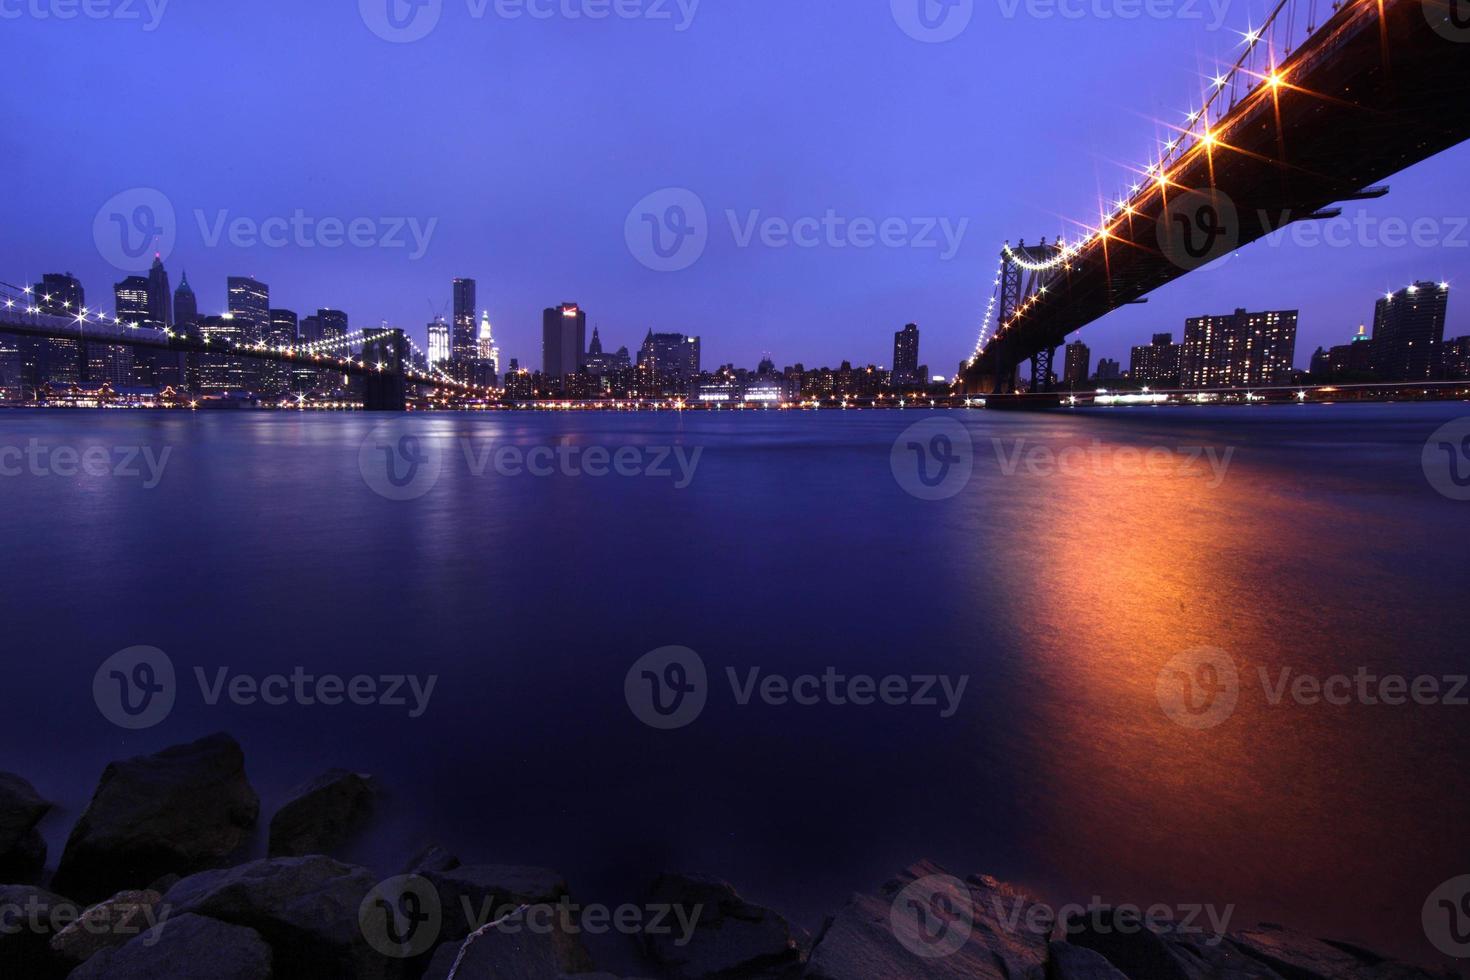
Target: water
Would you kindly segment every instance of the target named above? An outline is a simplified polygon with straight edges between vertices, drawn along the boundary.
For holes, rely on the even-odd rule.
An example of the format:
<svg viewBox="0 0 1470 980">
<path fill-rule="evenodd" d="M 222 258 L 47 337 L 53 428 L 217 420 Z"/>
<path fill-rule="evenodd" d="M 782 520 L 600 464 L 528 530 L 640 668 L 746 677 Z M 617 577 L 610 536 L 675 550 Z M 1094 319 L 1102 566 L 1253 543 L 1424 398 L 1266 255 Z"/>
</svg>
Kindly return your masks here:
<svg viewBox="0 0 1470 980">
<path fill-rule="evenodd" d="M 1446 675 L 1466 670 L 1467 504 L 1437 494 L 1420 467 L 1425 439 L 1466 405 L 1125 410 L 1057 415 L 958 413 L 975 446 L 974 476 L 956 497 L 928 502 L 903 490 L 889 466 L 895 438 L 930 413 L 518 414 L 416 418 L 419 436 L 443 461 L 433 489 L 414 501 L 388 501 L 364 482 L 358 451 L 379 417 L 234 413 L 4 413 L 0 446 L 146 447 L 170 453 L 157 487 L 119 475 L 0 477 L 7 660 L 0 767 L 25 774 L 63 810 L 46 824 L 52 864 L 106 762 L 225 729 L 242 741 L 266 820 L 293 785 L 332 765 L 374 772 L 392 794 L 380 828 L 358 856 L 387 873 L 424 839 L 440 839 L 471 861 L 544 864 L 563 871 L 582 900 L 618 901 L 664 868 L 713 872 L 807 926 L 918 857 L 1015 880 L 1054 900 L 1234 904 L 1234 926 L 1272 919 L 1434 960 L 1419 920 L 1424 897 L 1446 878 L 1467 872 L 1466 707 L 1270 704 L 1257 673 Z M 192 672 L 288 673 L 298 665 L 313 673 L 438 675 L 428 708 L 206 704 Z M 725 672 L 969 676 L 957 713 L 935 707 L 738 704 L 724 676 Z M 688 487 L 667 476 L 475 475 L 485 446 L 556 446 L 702 449 Z M 93 701 L 92 675 L 109 654 L 141 643 L 164 649 L 180 671 L 178 703 L 161 725 L 134 734 L 109 723 Z M 668 644 L 696 650 L 711 672 L 709 705 L 687 729 L 659 732 L 638 721 L 623 693 L 634 660 Z M 1179 726 L 1160 707 L 1157 678 L 1173 657 L 1199 646 L 1224 649 L 1240 669 L 1235 713 L 1207 731 Z M 1009 465 L 1018 447 L 1095 453 L 1062 476 Z M 1149 468 L 1118 449 L 1167 448 Z M 1211 447 L 1224 478 L 1184 447 Z"/>
</svg>

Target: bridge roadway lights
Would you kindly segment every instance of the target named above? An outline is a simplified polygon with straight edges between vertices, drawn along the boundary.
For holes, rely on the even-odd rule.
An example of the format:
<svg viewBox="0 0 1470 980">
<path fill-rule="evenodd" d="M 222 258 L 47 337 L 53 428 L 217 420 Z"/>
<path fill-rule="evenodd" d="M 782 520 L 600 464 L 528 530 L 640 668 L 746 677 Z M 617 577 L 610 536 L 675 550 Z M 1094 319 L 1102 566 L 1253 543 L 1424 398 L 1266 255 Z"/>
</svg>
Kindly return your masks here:
<svg viewBox="0 0 1470 980">
<path fill-rule="evenodd" d="M 402 330 L 394 330 L 386 335 L 378 335 L 369 344 L 376 354 L 376 359 L 385 365 L 382 370 L 364 375 L 364 409 L 370 412 L 402 412 L 406 410 L 406 381 L 404 367 L 405 337 Z"/>
</svg>

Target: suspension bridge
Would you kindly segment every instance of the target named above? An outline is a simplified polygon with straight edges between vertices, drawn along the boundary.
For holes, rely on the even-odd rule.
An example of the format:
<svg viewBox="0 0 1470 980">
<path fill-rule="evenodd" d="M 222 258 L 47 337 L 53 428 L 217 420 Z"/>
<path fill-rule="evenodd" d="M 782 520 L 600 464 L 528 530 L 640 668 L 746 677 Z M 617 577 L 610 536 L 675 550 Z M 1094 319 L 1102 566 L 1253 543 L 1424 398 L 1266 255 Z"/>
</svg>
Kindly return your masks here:
<svg viewBox="0 0 1470 980">
<path fill-rule="evenodd" d="M 130 323 L 96 310 L 82 309 L 62 315 L 48 311 L 49 297 L 36 296 L 32 287 L 22 287 L 0 282 L 0 332 L 25 337 L 122 346 L 181 354 L 212 355 L 310 368 L 317 367 L 364 379 L 364 407 L 370 411 L 404 411 L 409 386 L 433 389 L 447 394 L 469 398 L 491 397 L 493 389 L 464 383 L 429 361 L 415 342 L 399 328 L 364 328 L 340 336 L 312 343 L 286 345 L 197 335 L 171 328 Z M 426 370 L 415 366 L 416 360 L 428 366 Z"/>
<path fill-rule="evenodd" d="M 964 395 L 1013 394 L 1022 362 L 1031 360 L 1032 390 L 1049 391 L 1055 354 L 1068 335 L 1120 307 L 1142 301 L 1148 293 L 1292 222 L 1337 217 L 1337 203 L 1381 197 L 1388 190 L 1375 184 L 1470 137 L 1470 0 L 1346 0 L 1334 4 L 1326 21 L 1318 24 L 1318 0 L 1280 0 L 1262 26 L 1243 33 L 1239 59 L 1206 81 L 1206 91 L 1113 202 L 1077 237 L 1004 246 L 975 351 L 962 372 L 959 388 Z"/>
</svg>

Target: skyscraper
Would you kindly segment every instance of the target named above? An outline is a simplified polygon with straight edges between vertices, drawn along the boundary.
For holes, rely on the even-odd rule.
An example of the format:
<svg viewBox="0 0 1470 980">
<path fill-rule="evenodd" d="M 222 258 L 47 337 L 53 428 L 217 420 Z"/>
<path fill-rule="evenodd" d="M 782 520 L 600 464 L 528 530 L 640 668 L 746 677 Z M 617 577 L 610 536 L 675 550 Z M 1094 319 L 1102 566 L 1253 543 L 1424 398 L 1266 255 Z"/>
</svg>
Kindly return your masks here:
<svg viewBox="0 0 1470 980">
<path fill-rule="evenodd" d="M 255 343 L 264 339 L 270 327 L 269 286 L 249 277 L 229 277 L 227 281 L 228 293 L 228 309 L 236 321 L 242 338 L 246 343 Z"/>
<path fill-rule="evenodd" d="M 1180 352 L 1180 385 L 1191 388 L 1235 387 L 1252 386 L 1288 380 L 1293 370 L 1298 311 L 1272 311 L 1252 313 L 1239 309 L 1233 314 L 1192 318 L 1186 321 L 1185 339 Z"/>
<path fill-rule="evenodd" d="M 166 328 L 174 325 L 174 314 L 168 274 L 165 268 L 160 255 L 156 253 L 148 278 L 148 290 L 149 310 L 147 318 L 159 327 Z"/>
<path fill-rule="evenodd" d="M 320 340 L 325 341 L 337 340 L 346 336 L 349 331 L 349 317 L 344 311 L 323 308 L 318 310 L 316 317 L 320 330 Z"/>
<path fill-rule="evenodd" d="M 477 340 L 475 383 L 488 386 L 495 385 L 499 370 L 500 351 L 494 339 L 492 326 L 487 309 L 482 313 Z"/>
<path fill-rule="evenodd" d="M 270 325 L 266 340 L 273 346 L 291 346 L 297 344 L 299 324 L 298 317 L 294 311 L 283 309 L 271 309 L 269 313 L 270 319 Z"/>
<path fill-rule="evenodd" d="M 920 334 L 917 325 L 911 323 L 895 334 L 892 381 L 895 386 L 910 386 L 924 381 L 919 372 L 919 354 Z"/>
<path fill-rule="evenodd" d="M 1152 344 L 1132 347 L 1129 373 L 1133 380 L 1149 384 L 1171 386 L 1178 385 L 1180 372 L 1180 346 L 1174 343 L 1172 333 L 1153 334 Z"/>
<path fill-rule="evenodd" d="M 428 325 L 428 356 L 429 368 L 446 369 L 451 359 L 451 332 L 449 324 L 442 317 L 438 317 Z"/>
<path fill-rule="evenodd" d="M 173 309 L 174 323 L 181 327 L 185 327 L 196 324 L 198 320 L 198 309 L 197 300 L 193 291 L 187 280 L 186 270 L 182 277 L 181 282 L 174 294 L 173 303 Z"/>
<path fill-rule="evenodd" d="M 150 279 L 140 276 L 131 276 L 115 284 L 114 289 L 116 318 L 124 323 L 142 325 L 149 324 L 152 308 L 150 289 Z"/>
<path fill-rule="evenodd" d="M 451 337 L 451 359 L 457 367 L 457 375 L 466 379 L 476 355 L 476 328 L 477 288 L 475 279 L 457 278 L 453 282 L 453 313 Z"/>
<path fill-rule="evenodd" d="M 1090 375 L 1091 369 L 1091 360 L 1090 349 L 1081 339 L 1065 345 L 1065 361 L 1063 381 L 1071 387 L 1086 382 Z"/>
<path fill-rule="evenodd" d="M 650 330 L 638 355 L 638 364 L 641 369 L 651 372 L 656 378 L 680 384 L 686 383 L 698 376 L 701 370 L 701 338 L 675 333 L 654 333 Z"/>
<path fill-rule="evenodd" d="M 21 348 L 24 370 L 29 376 L 24 381 L 29 385 L 80 383 L 83 378 L 83 351 L 80 339 L 60 339 L 28 340 Z M 76 317 L 85 306 L 85 293 L 79 280 L 69 272 L 64 274 L 44 274 L 41 282 L 33 286 L 33 295 L 41 312 L 55 316 Z"/>
<path fill-rule="evenodd" d="M 560 306 L 543 310 L 543 375 L 548 378 L 559 379 L 578 373 L 585 364 L 586 313 L 576 303 L 566 303 Z"/>
<path fill-rule="evenodd" d="M 1448 283 L 1418 282 L 1379 300 L 1376 307 L 1373 334 L 1375 369 L 1379 379 L 1387 381 L 1415 381 L 1432 379 L 1442 368 L 1442 349 L 1447 311 Z"/>
</svg>

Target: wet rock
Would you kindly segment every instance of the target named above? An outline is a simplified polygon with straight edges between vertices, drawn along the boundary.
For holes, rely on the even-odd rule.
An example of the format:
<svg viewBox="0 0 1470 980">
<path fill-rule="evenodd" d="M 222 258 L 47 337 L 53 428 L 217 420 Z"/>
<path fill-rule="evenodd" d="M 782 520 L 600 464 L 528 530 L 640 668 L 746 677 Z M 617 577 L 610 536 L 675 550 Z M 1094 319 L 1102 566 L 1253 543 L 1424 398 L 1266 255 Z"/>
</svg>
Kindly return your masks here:
<svg viewBox="0 0 1470 980">
<path fill-rule="evenodd" d="M 1453 976 L 1447 973 L 1431 973 L 1349 944 L 1315 939 L 1273 924 L 1264 924 L 1230 936 L 1234 944 L 1246 954 L 1260 961 L 1288 980 L 1427 980 Z"/>
<path fill-rule="evenodd" d="M 85 910 L 79 919 L 67 926 L 49 940 L 51 949 L 61 958 L 76 964 L 83 963 L 104 949 L 123 946 L 158 924 L 158 910 L 162 897 L 157 891 L 125 891 Z"/>
<path fill-rule="evenodd" d="M 259 816 L 258 798 L 246 779 L 242 749 L 231 737 L 220 734 L 151 755 L 109 764 L 89 805 L 69 838 L 54 883 L 60 891 L 94 901 L 130 887 L 140 887 L 169 873 L 188 874 L 218 865 L 244 845 Z"/>
<path fill-rule="evenodd" d="M 0 772 L 0 881 L 12 883 L 33 883 L 38 880 L 44 868 L 47 848 L 36 826 L 52 805 L 40 797 L 29 782 L 17 775 Z"/>
<path fill-rule="evenodd" d="M 269 980 L 273 977 L 271 948 L 255 930 L 189 914 L 172 918 L 122 946 L 101 951 L 70 974 L 68 980 L 159 980 L 163 978 L 187 977 L 191 980 Z"/>
<path fill-rule="evenodd" d="M 430 843 L 418 851 L 404 866 L 403 874 L 426 874 L 431 872 L 444 873 L 461 867 L 462 863 L 458 857 L 438 844 Z"/>
<path fill-rule="evenodd" d="M 48 980 L 65 977 L 74 964 L 61 959 L 50 949 L 50 940 L 74 918 L 79 910 L 70 900 L 40 888 L 26 885 L 0 885 L 0 977 L 16 977 L 31 980 Z"/>
<path fill-rule="evenodd" d="M 258 860 L 235 868 L 198 873 L 179 882 L 163 898 L 173 915 L 198 914 L 255 930 L 273 947 L 277 972 L 284 977 L 353 977 L 362 980 L 381 980 L 398 976 L 402 964 L 371 949 L 359 927 L 359 910 L 376 882 L 366 869 L 347 865 L 323 856 Z"/>
<path fill-rule="evenodd" d="M 730 884 L 712 877 L 664 873 L 655 880 L 648 895 L 648 904 L 669 908 L 663 923 L 668 931 L 642 934 L 646 953 L 673 977 L 690 980 L 719 977 L 746 977 L 771 976 L 799 966 L 803 957 L 787 921 L 775 912 L 743 900 Z M 692 922 L 692 935 L 686 935 L 679 923 Z"/>
<path fill-rule="evenodd" d="M 1048 956 L 1048 939 L 1053 926 L 1047 907 L 1022 890 L 982 875 L 962 881 L 928 861 L 913 865 L 881 888 L 877 895 L 855 895 L 841 911 L 828 920 L 810 955 L 806 976 L 818 980 L 946 980 L 964 978 L 1014 980 L 1043 977 Z"/>
<path fill-rule="evenodd" d="M 327 772 L 298 789 L 274 816 L 270 824 L 269 853 L 270 857 L 305 856 L 311 854 L 331 854 L 344 844 L 365 825 L 372 812 L 377 795 L 376 783 L 371 776 L 338 769 Z"/>
<path fill-rule="evenodd" d="M 1095 951 L 1059 941 L 1050 944 L 1046 976 L 1047 980 L 1130 980 L 1115 968 L 1100 954 Z"/>
<path fill-rule="evenodd" d="M 520 908 L 466 939 L 446 943 L 437 948 L 423 980 L 447 980 L 458 958 L 459 966 L 454 975 L 455 980 L 556 980 L 592 969 L 590 959 L 577 937 L 564 930 L 556 909 L 543 906 Z"/>
<path fill-rule="evenodd" d="M 447 940 L 460 939 L 522 905 L 555 904 L 568 894 L 566 883 L 560 874 L 545 868 L 493 865 L 467 865 L 443 872 L 428 872 L 423 875 L 434 887 L 438 894 L 443 914 L 443 938 Z"/>
<path fill-rule="evenodd" d="M 1169 923 L 1146 921 L 1132 910 L 1101 908 L 1092 910 L 1067 925 L 1066 933 L 1068 942 L 1097 951 L 1128 977 L 1147 977 L 1151 980 L 1283 980 L 1278 974 L 1263 962 L 1248 955 L 1226 938 Z"/>
</svg>

